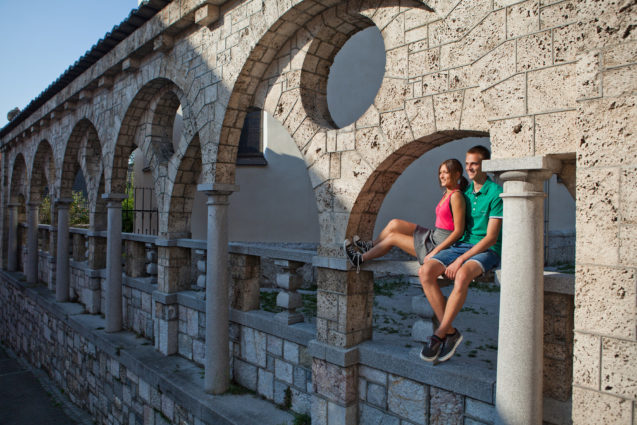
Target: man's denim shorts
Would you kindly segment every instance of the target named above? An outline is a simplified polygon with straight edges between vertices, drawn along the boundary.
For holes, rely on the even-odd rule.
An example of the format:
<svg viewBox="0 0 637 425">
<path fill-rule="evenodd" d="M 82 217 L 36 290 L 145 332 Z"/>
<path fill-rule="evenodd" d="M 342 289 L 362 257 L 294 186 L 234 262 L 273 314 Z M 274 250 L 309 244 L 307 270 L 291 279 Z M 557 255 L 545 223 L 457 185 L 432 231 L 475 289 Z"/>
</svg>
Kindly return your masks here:
<svg viewBox="0 0 637 425">
<path fill-rule="evenodd" d="M 474 245 L 466 243 L 457 243 L 442 251 L 432 257 L 432 259 L 436 260 L 447 267 L 452 263 L 460 256 L 472 248 Z M 492 250 L 488 250 L 475 255 L 466 261 L 465 263 L 469 261 L 476 261 L 482 269 L 483 273 L 485 273 L 495 267 L 499 266 L 500 262 L 500 256 Z"/>
</svg>

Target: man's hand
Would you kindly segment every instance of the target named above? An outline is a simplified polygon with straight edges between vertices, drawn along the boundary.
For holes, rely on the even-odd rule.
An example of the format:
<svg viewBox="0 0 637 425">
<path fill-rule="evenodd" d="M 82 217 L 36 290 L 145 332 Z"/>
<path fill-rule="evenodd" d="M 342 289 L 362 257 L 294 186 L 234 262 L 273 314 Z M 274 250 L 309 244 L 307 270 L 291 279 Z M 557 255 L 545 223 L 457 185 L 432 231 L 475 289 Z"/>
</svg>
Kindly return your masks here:
<svg viewBox="0 0 637 425">
<path fill-rule="evenodd" d="M 461 267 L 463 265 L 464 261 L 461 257 L 459 257 L 445 269 L 445 276 L 453 281 L 458 271 Z"/>
</svg>

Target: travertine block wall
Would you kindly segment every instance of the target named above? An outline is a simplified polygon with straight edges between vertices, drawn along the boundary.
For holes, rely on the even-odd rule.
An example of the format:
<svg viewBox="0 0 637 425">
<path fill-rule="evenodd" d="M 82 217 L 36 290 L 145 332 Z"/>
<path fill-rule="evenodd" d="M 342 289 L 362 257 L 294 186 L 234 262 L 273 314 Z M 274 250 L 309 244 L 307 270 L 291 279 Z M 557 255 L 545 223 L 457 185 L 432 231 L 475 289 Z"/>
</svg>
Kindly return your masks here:
<svg viewBox="0 0 637 425">
<path fill-rule="evenodd" d="M 79 166 L 88 182 L 93 231 L 104 229 L 104 205 L 97 200 L 102 193 L 123 193 L 129 153 L 139 145 L 152 167 L 161 236 L 185 237 L 196 182 L 233 183 L 238 139 L 247 109 L 260 106 L 282 122 L 296 142 L 305 160 L 317 201 L 321 229 L 319 256 L 340 257 L 340 241 L 354 233 L 370 237 L 378 210 L 390 186 L 414 159 L 444 142 L 471 135 L 490 135 L 494 158 L 555 154 L 567 162 L 561 177 L 577 197 L 577 278 L 574 316 L 575 344 L 573 419 L 585 421 L 603 414 L 604 421 L 629 422 L 634 415 L 637 368 L 630 360 L 637 349 L 635 314 L 637 214 L 634 191 L 637 162 L 635 90 L 637 4 L 618 0 L 445 0 L 417 1 L 247 0 L 222 4 L 218 21 L 194 24 L 194 14 L 205 1 L 173 2 L 3 137 L 2 203 L 36 201 L 45 184 L 54 197 L 65 195 Z M 325 105 L 325 87 L 334 55 L 352 33 L 375 24 L 383 35 L 387 56 L 385 77 L 373 105 L 355 122 L 344 128 L 335 128 Z M 339 347 L 350 347 L 370 337 L 369 276 L 327 269 L 319 279 L 318 340 Z M 166 293 L 186 288 L 183 281 L 171 287 L 168 276 L 183 279 L 189 261 L 181 252 L 160 254 L 159 275 Z M 171 133 L 170 115 L 182 106 L 184 133 L 174 151 L 154 135 Z M 89 265 L 100 269 L 99 244 L 89 246 Z M 7 220 L 2 215 L 2 258 L 6 258 Z M 165 30 L 177 35 L 171 48 L 160 38 Z"/>
</svg>

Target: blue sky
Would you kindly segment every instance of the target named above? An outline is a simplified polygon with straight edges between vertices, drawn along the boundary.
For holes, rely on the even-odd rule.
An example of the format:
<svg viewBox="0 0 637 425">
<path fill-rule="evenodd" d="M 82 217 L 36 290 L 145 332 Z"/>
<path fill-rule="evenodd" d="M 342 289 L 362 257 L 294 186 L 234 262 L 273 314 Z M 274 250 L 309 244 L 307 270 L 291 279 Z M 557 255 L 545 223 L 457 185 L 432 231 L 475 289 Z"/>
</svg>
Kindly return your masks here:
<svg viewBox="0 0 637 425">
<path fill-rule="evenodd" d="M 2 65 L 0 67 L 0 128 L 7 124 L 7 112 L 16 106 L 22 109 L 45 89 L 100 39 L 117 24 L 127 17 L 131 10 L 137 8 L 137 0 L 0 0 L 0 55 Z"/>
</svg>

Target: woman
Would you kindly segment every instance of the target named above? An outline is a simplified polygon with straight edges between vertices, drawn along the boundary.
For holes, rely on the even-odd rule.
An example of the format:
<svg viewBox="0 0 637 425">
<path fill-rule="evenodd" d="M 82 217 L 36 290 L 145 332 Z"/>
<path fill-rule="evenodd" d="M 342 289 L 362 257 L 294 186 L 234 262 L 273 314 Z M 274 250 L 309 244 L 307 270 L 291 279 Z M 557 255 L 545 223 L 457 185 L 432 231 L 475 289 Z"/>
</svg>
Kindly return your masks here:
<svg viewBox="0 0 637 425">
<path fill-rule="evenodd" d="M 394 246 L 399 248 L 411 255 L 417 257 L 420 264 L 440 251 L 449 247 L 463 235 L 465 226 L 465 215 L 466 205 L 463 193 L 468 184 L 463 172 L 462 164 L 457 159 L 448 159 L 439 166 L 439 183 L 445 190 L 444 194 L 436 208 L 436 220 L 434 229 L 428 229 L 414 223 L 398 219 L 392 219 L 375 241 L 363 241 L 355 235 L 352 242 L 346 239 L 343 245 L 348 260 L 358 269 L 363 262 L 383 256 Z"/>
</svg>

